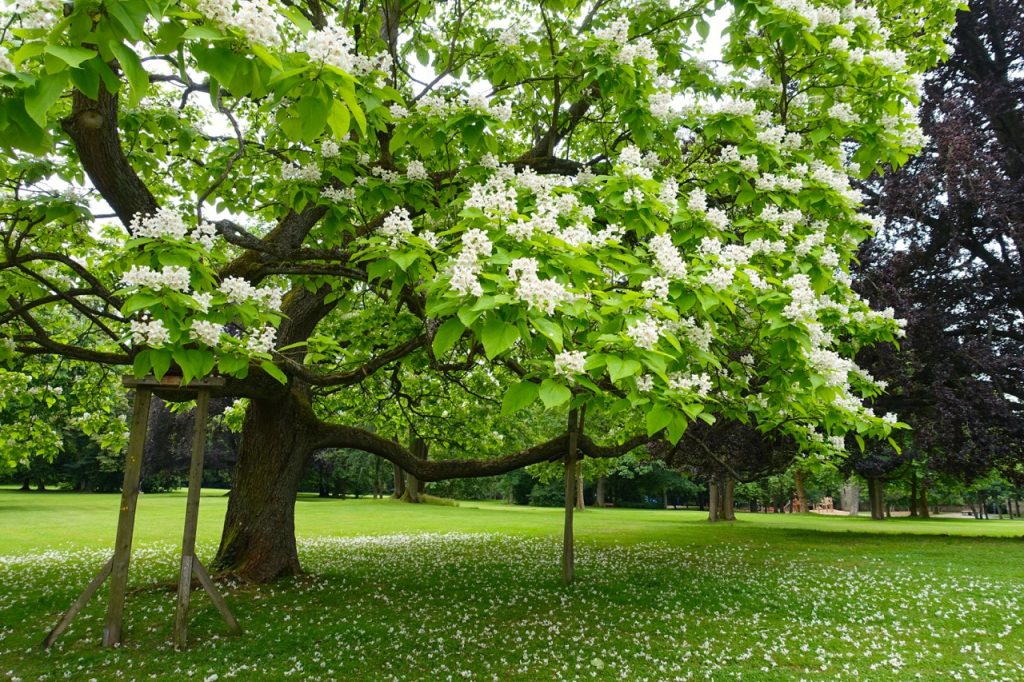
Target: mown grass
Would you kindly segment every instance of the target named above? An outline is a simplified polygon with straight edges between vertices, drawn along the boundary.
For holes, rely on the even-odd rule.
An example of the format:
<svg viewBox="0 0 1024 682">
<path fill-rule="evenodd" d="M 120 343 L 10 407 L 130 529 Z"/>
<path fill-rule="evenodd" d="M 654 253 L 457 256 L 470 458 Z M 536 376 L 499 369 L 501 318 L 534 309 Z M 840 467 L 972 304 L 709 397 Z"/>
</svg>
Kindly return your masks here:
<svg viewBox="0 0 1024 682">
<path fill-rule="evenodd" d="M 561 511 L 466 502 L 457 507 L 407 505 L 389 501 L 299 499 L 296 517 L 306 575 L 265 586 L 223 584 L 225 594 L 247 633 L 229 638 L 205 596 L 196 593 L 191 621 L 192 648 L 176 653 L 169 643 L 174 604 L 173 582 L 184 507 L 183 494 L 147 495 L 140 499 L 132 577 L 125 646 L 112 652 L 99 647 L 105 596 L 103 590 L 49 653 L 36 645 L 109 554 L 116 522 L 118 496 L 0 491 L 0 675 L 23 679 L 285 679 L 737 679 L 752 680 L 917 679 L 1024 679 L 1024 541 L 1021 521 L 918 520 L 743 514 L 735 524 L 707 524 L 699 512 L 593 509 L 577 516 L 579 554 L 577 586 L 564 589 L 557 578 Z M 214 552 L 227 500 L 220 491 L 206 491 L 201 504 L 200 556 L 209 559 Z"/>
</svg>

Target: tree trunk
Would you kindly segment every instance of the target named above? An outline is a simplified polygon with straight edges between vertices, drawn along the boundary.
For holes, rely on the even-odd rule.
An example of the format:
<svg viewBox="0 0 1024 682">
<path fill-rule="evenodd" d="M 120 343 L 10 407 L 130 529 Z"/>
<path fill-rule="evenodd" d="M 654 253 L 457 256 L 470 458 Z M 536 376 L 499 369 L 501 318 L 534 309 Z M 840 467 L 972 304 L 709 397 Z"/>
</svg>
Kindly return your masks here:
<svg viewBox="0 0 1024 682">
<path fill-rule="evenodd" d="M 859 515 L 860 491 L 859 486 L 852 482 L 847 482 L 841 490 L 840 494 L 841 502 L 843 509 L 847 511 L 849 515 L 854 516 Z"/>
<path fill-rule="evenodd" d="M 805 487 L 804 483 L 803 472 L 798 469 L 794 470 L 794 479 L 796 491 L 797 507 L 799 507 L 793 511 L 802 512 L 807 512 L 808 510 Z"/>
<path fill-rule="evenodd" d="M 916 473 L 912 473 L 911 478 L 911 488 L 909 506 L 909 513 L 910 517 L 918 517 L 918 496 L 917 477 Z M 928 514 L 926 511 L 924 515 Z"/>
<path fill-rule="evenodd" d="M 710 522 L 715 522 L 719 521 L 720 502 L 719 499 L 719 488 L 717 479 L 710 479 L 708 486 L 709 496 L 708 507 L 709 511 L 708 520 Z"/>
<path fill-rule="evenodd" d="M 213 565 L 220 571 L 229 571 L 251 582 L 263 582 L 299 573 L 301 569 L 297 553 L 294 529 L 294 509 L 299 484 L 314 447 L 315 427 L 303 395 L 296 388 L 280 400 L 251 400 L 243 426 L 233 489 L 230 495 L 219 549 Z"/>
<path fill-rule="evenodd" d="M 380 457 L 375 458 L 374 483 L 374 499 L 378 499 L 382 497 L 382 490 L 383 488 L 381 478 L 382 461 Z"/>
<path fill-rule="evenodd" d="M 21 486 L 19 490 L 24 492 L 31 491 L 31 489 L 30 480 L 26 478 L 27 479 L 24 479 Z"/>
<path fill-rule="evenodd" d="M 885 516 L 884 505 L 884 491 L 881 479 L 875 478 L 868 478 L 868 482 L 871 517 L 874 520 L 884 520 Z"/>
<path fill-rule="evenodd" d="M 735 521 L 734 501 L 735 479 L 730 475 L 726 474 L 724 478 L 720 483 L 721 489 L 720 499 L 721 503 L 720 515 L 721 519 L 728 521 Z"/>
<path fill-rule="evenodd" d="M 563 583 L 568 586 L 574 582 L 574 539 L 573 518 L 576 496 L 577 445 L 578 441 L 579 413 L 577 409 L 570 409 L 568 417 L 568 450 L 564 458 L 564 480 L 565 484 L 562 570 Z"/>
<path fill-rule="evenodd" d="M 405 491 L 405 479 L 403 470 L 396 464 L 393 464 L 394 488 L 392 497 L 396 499 L 401 499 Z"/>
<path fill-rule="evenodd" d="M 409 472 L 405 472 L 406 476 L 404 492 L 400 499 L 404 502 L 415 503 L 420 503 L 420 497 L 423 493 L 425 484 Z M 427 459 L 427 443 L 423 438 L 411 432 L 410 439 L 410 448 L 411 454 L 419 459 Z"/>
<path fill-rule="evenodd" d="M 577 463 L 576 470 L 576 481 L 575 485 L 576 493 L 576 509 L 579 511 L 585 511 L 584 488 L 584 483 L 582 473 L 582 468 L 579 463 Z"/>
<path fill-rule="evenodd" d="M 605 507 L 605 498 L 606 478 L 603 476 L 599 476 L 596 484 L 595 501 L 595 505 L 600 508 Z"/>
</svg>

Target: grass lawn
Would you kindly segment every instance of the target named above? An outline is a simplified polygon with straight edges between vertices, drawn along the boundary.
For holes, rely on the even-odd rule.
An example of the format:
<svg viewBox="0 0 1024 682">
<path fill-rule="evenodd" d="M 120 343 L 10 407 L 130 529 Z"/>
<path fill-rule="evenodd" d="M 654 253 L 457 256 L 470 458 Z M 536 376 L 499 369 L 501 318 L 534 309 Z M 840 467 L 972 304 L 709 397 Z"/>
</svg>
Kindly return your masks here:
<svg viewBox="0 0 1024 682">
<path fill-rule="evenodd" d="M 102 590 L 49 653 L 37 644 L 111 553 L 119 496 L 0 491 L 0 679 L 291 679 L 498 680 L 603 679 L 882 680 L 1024 680 L 1024 522 L 964 519 L 871 521 L 865 518 L 740 514 L 737 523 L 710 525 L 695 511 L 590 510 L 577 516 L 578 584 L 566 589 L 558 581 L 561 511 L 470 502 L 454 507 L 301 497 L 297 507 L 297 529 L 305 575 L 266 586 L 221 584 L 246 633 L 230 638 L 205 594 L 195 593 L 190 624 L 191 649 L 178 653 L 169 644 L 175 597 L 173 590 L 184 507 L 182 493 L 140 497 L 125 643 L 118 651 L 99 648 L 106 591 Z M 227 500 L 221 491 L 206 491 L 200 512 L 199 555 L 208 560 L 214 553 Z"/>
</svg>

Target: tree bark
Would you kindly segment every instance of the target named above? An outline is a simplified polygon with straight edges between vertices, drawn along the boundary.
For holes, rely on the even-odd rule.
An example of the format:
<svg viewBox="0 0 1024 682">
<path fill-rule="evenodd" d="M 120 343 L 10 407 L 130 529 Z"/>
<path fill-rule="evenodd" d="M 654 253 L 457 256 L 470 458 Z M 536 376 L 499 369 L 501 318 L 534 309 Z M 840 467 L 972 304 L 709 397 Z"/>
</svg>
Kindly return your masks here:
<svg viewBox="0 0 1024 682">
<path fill-rule="evenodd" d="M 308 423 L 310 414 L 305 394 L 295 388 L 281 400 L 252 400 L 244 421 L 235 478 L 235 486 L 230 496 L 219 549 L 213 565 L 219 570 L 233 573 L 248 581 L 263 582 L 300 573 L 294 530 L 294 507 L 301 478 L 314 449 L 312 437 L 316 425 Z"/>
<path fill-rule="evenodd" d="M 576 468 L 576 481 L 575 485 L 576 493 L 576 509 L 579 511 L 585 511 L 584 488 L 584 483 L 582 473 L 582 467 L 578 461 Z"/>
<path fill-rule="evenodd" d="M 708 522 L 718 522 L 719 520 L 720 503 L 719 498 L 719 488 L 717 479 L 714 478 L 709 481 L 708 487 L 709 495 L 708 510 L 709 508 Z"/>
<path fill-rule="evenodd" d="M 794 480 L 795 484 L 798 509 L 794 510 L 802 513 L 808 511 L 804 481 L 803 472 L 798 469 L 794 470 Z"/>
<path fill-rule="evenodd" d="M 393 464 L 394 486 L 392 497 L 396 499 L 401 499 L 405 490 L 405 479 L 403 470 L 397 464 Z"/>
<path fill-rule="evenodd" d="M 578 410 L 574 408 L 569 410 L 568 421 L 568 446 L 564 461 L 564 479 L 565 485 L 562 572 L 563 583 L 568 586 L 574 582 L 574 539 L 573 516 L 576 498 L 575 487 L 576 483 L 577 451 L 579 416 Z"/>
<path fill-rule="evenodd" d="M 875 478 L 869 478 L 868 481 L 871 516 L 872 520 L 885 520 L 884 497 L 884 485 L 881 479 Z"/>
<path fill-rule="evenodd" d="M 927 493 L 927 488 L 922 480 L 919 490 L 918 503 L 918 510 L 921 518 L 930 518 L 930 514 Z"/>
<path fill-rule="evenodd" d="M 606 477 L 600 476 L 596 482 L 595 505 L 600 508 L 604 507 L 606 503 L 605 499 L 606 493 Z"/>
<path fill-rule="evenodd" d="M 911 478 L 911 489 L 909 503 L 909 513 L 910 517 L 918 517 L 918 496 L 917 477 L 916 473 L 912 473 Z"/>
<path fill-rule="evenodd" d="M 423 494 L 425 484 L 410 472 L 407 471 L 404 489 L 403 493 L 400 499 L 404 502 L 415 503 L 420 503 L 420 494 Z M 420 436 L 411 432 L 410 437 L 410 452 L 418 459 L 427 460 L 427 442 Z"/>
<path fill-rule="evenodd" d="M 852 482 L 847 482 L 841 490 L 840 497 L 843 508 L 847 511 L 849 515 L 855 516 L 859 514 L 860 491 L 859 486 Z"/>
<path fill-rule="evenodd" d="M 720 483 L 721 489 L 720 499 L 721 503 L 720 515 L 721 519 L 728 521 L 735 521 L 734 502 L 735 479 L 730 475 L 726 474 L 724 478 Z"/>
</svg>

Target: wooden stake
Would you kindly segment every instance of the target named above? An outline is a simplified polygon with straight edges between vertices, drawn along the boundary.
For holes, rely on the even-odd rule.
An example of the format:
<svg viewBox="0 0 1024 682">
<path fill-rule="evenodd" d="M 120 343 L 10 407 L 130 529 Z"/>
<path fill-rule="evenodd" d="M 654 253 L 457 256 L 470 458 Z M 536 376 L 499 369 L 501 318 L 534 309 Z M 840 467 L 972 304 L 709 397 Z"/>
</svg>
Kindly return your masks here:
<svg viewBox="0 0 1024 682">
<path fill-rule="evenodd" d="M 198 559 L 193 559 L 193 569 L 207 593 L 229 627 L 232 634 L 241 634 L 242 630 L 239 624 L 228 607 L 223 597 L 219 592 L 207 572 Z"/>
<path fill-rule="evenodd" d="M 54 627 L 41 644 L 45 648 L 49 648 L 70 624 L 73 619 L 99 588 L 110 574 L 113 563 L 113 557 L 105 563 L 105 564 L 79 597 L 65 613 L 58 624 Z"/>
<path fill-rule="evenodd" d="M 122 624 L 136 508 L 138 498 L 142 459 L 152 394 L 150 389 L 139 387 L 136 391 L 130 437 L 125 463 L 125 469 L 114 554 L 112 561 L 111 583 L 103 636 L 103 646 L 116 646 L 121 640 Z"/>
<path fill-rule="evenodd" d="M 195 546 L 204 459 L 209 396 L 209 390 L 200 390 L 198 394 L 195 415 L 191 455 L 191 461 L 182 546 L 181 563 L 178 588 L 178 596 L 174 630 L 175 647 L 179 649 L 186 647 L 188 613 L 191 591 L 192 576 L 195 559 Z"/>
</svg>

